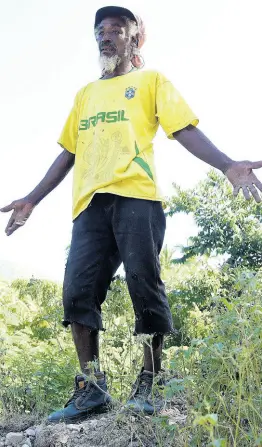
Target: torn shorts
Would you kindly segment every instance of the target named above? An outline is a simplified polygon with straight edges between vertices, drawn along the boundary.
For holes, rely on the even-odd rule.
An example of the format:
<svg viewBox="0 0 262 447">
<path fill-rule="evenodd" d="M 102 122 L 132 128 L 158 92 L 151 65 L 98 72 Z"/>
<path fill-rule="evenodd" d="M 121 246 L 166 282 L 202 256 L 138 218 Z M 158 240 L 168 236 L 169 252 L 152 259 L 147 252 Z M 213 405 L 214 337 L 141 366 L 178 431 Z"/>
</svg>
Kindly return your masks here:
<svg viewBox="0 0 262 447">
<path fill-rule="evenodd" d="M 166 219 L 160 202 L 118 196 L 112 194 L 103 193 L 95 195 L 91 203 L 75 220 L 73 225 L 72 240 L 66 267 L 63 289 L 64 318 L 63 325 L 68 326 L 71 322 L 76 322 L 86 326 L 93 330 L 103 330 L 101 314 L 101 306 L 106 298 L 107 292 L 113 277 L 122 262 L 126 273 L 126 279 L 135 314 L 135 334 L 169 333 L 173 331 L 172 318 L 163 282 L 160 277 L 160 267 L 159 256 L 163 243 L 166 225 Z"/>
</svg>

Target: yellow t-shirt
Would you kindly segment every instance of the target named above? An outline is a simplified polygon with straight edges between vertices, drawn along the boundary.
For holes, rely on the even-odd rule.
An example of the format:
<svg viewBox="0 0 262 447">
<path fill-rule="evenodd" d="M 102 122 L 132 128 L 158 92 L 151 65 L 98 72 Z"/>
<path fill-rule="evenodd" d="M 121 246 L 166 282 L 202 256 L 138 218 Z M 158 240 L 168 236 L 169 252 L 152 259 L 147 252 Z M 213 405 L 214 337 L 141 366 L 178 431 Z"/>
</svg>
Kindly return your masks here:
<svg viewBox="0 0 262 447">
<path fill-rule="evenodd" d="M 198 120 L 187 104 L 172 84 L 161 73 L 154 71 L 141 71 L 137 70 L 119 77 L 103 80 L 98 80 L 89 84 L 77 93 L 74 105 L 64 127 L 58 143 L 64 148 L 75 155 L 75 161 L 73 187 L 73 220 L 87 207 L 95 193 L 110 193 L 122 196 L 158 201 L 162 201 L 157 184 L 154 165 L 153 140 L 160 124 L 169 138 L 174 140 L 173 133 L 184 128 L 190 124 L 197 125 Z"/>
</svg>

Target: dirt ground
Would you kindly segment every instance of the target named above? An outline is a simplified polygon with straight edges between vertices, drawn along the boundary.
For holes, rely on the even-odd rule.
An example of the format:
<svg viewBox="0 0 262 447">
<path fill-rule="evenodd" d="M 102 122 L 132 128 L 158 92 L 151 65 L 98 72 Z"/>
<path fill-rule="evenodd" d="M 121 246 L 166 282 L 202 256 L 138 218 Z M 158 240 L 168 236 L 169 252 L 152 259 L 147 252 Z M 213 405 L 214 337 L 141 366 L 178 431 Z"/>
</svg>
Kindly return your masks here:
<svg viewBox="0 0 262 447">
<path fill-rule="evenodd" d="M 88 447 L 168 447 L 174 446 L 179 447 L 184 445 L 183 440 L 173 434 L 172 430 L 167 430 L 162 427 L 160 422 L 153 417 L 145 416 L 135 416 L 130 413 L 126 414 L 122 413 L 118 410 L 113 411 L 99 416 L 94 416 L 79 424 L 65 424 L 47 425 L 46 422 L 33 421 L 32 417 L 14 417 L 4 421 L 0 422 L 0 446 L 16 447 L 79 447 L 83 446 Z M 162 415 L 166 416 L 170 428 L 174 425 L 184 425 L 186 418 L 186 407 L 183 399 L 177 399 L 169 403 L 166 408 L 162 411 Z M 7 442 L 13 442 L 10 432 L 23 434 L 23 440 L 20 440 L 18 444 L 7 444 Z M 29 436 L 28 428 L 31 431 Z"/>
</svg>

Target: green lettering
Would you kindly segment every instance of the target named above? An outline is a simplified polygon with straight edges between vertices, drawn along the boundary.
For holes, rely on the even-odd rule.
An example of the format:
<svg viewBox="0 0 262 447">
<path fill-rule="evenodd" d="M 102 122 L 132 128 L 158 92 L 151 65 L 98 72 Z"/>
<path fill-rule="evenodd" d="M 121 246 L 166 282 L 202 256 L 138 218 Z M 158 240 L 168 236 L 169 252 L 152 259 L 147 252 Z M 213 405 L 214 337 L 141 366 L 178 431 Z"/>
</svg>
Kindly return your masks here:
<svg viewBox="0 0 262 447">
<path fill-rule="evenodd" d="M 125 112 L 123 109 L 121 112 L 121 121 L 129 121 L 128 118 L 125 118 Z"/>
<path fill-rule="evenodd" d="M 99 112 L 97 115 L 97 123 L 100 119 L 102 121 L 100 122 L 105 122 L 106 113 L 104 112 Z"/>
<path fill-rule="evenodd" d="M 85 130 L 89 129 L 89 120 L 81 120 L 80 123 L 79 130 Z"/>
<path fill-rule="evenodd" d="M 112 112 L 108 112 L 106 115 L 106 122 L 108 123 L 112 123 L 117 122 L 118 114 L 117 110 Z"/>
<path fill-rule="evenodd" d="M 79 130 L 87 130 L 89 129 L 91 125 L 95 127 L 100 120 L 103 124 L 105 122 L 110 123 L 114 123 L 118 121 L 129 121 L 129 119 L 125 117 L 125 110 L 117 110 L 119 111 L 105 112 L 98 112 L 96 116 L 92 116 L 88 119 L 80 120 L 80 123 Z"/>
<path fill-rule="evenodd" d="M 90 124 L 91 124 L 95 127 L 97 123 L 97 117 L 95 116 L 93 116 L 89 118 Z"/>
</svg>

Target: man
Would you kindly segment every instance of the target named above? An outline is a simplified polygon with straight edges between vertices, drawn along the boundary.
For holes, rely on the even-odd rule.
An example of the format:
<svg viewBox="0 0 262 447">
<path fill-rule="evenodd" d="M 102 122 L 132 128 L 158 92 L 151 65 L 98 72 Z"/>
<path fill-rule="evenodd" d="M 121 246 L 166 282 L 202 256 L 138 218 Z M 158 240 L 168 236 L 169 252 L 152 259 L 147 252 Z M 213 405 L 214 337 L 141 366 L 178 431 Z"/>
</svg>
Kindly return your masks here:
<svg viewBox="0 0 262 447">
<path fill-rule="evenodd" d="M 112 278 L 122 261 L 125 265 L 126 278 L 135 313 L 135 334 L 151 334 L 152 346 L 144 345 L 144 365 L 134 387 L 127 405 L 135 411 L 151 414 L 155 411 L 152 390 L 153 380 L 160 370 L 164 334 L 173 332 L 172 319 L 160 273 L 159 254 L 162 246 L 165 230 L 165 218 L 157 185 L 153 159 L 152 141 L 160 123 L 168 138 L 176 140 L 195 156 L 223 172 L 232 184 L 236 195 L 241 187 L 246 200 L 252 195 L 260 203 L 260 197 L 256 187 L 262 192 L 262 185 L 251 170 L 262 167 L 262 162 L 234 161 L 218 150 L 196 126 L 199 121 L 177 91 L 161 73 L 154 71 L 141 71 L 142 61 L 139 51 L 145 39 L 145 32 L 142 22 L 129 10 L 119 7 L 106 7 L 97 11 L 95 22 L 95 36 L 99 47 L 102 76 L 79 91 L 59 141 L 63 150 L 38 186 L 26 197 L 16 201 L 2 209 L 3 213 L 14 210 L 6 229 L 7 236 L 24 224 L 37 204 L 61 182 L 74 165 L 73 198 L 73 228 L 72 241 L 65 273 L 63 293 L 64 313 L 64 326 L 71 325 L 72 333 L 82 371 L 75 379 L 75 392 L 65 407 L 49 416 L 50 422 L 80 420 L 93 410 L 101 411 L 112 401 L 107 391 L 105 374 L 99 370 L 99 330 L 103 329 L 101 318 L 101 308 Z"/>
</svg>

